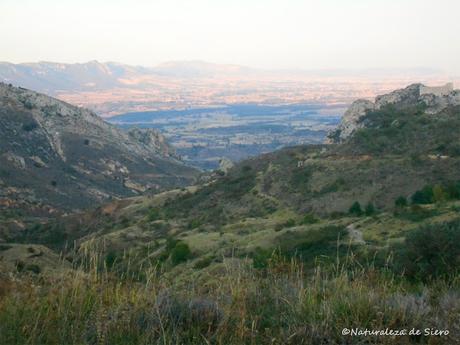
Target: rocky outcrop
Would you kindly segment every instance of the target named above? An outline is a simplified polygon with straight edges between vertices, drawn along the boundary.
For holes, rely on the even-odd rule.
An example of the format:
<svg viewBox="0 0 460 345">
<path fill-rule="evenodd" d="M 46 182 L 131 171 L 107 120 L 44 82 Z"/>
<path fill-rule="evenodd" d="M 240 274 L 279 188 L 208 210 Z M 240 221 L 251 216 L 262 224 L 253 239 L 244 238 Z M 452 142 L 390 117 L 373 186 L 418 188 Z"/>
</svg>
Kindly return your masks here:
<svg viewBox="0 0 460 345">
<path fill-rule="evenodd" d="M 352 135 L 353 132 L 362 127 L 362 123 L 359 121 L 362 117 L 366 115 L 368 111 L 375 109 L 375 105 L 373 102 L 366 100 L 358 100 L 352 103 L 352 104 L 345 113 L 339 126 L 337 130 L 329 134 L 328 139 L 328 143 L 341 142 L 347 138 Z"/>
<path fill-rule="evenodd" d="M 219 160 L 219 166 L 218 171 L 223 172 L 221 173 L 227 174 L 231 168 L 232 169 L 234 167 L 234 163 L 229 159 L 225 157 L 224 157 Z"/>
<path fill-rule="evenodd" d="M 422 101 L 427 105 L 426 112 L 430 114 L 434 114 L 438 113 L 447 107 L 460 105 L 460 90 L 455 90 L 445 95 L 437 96 L 433 94 L 425 94 L 421 96 Z"/>
<path fill-rule="evenodd" d="M 178 158 L 174 148 L 167 143 L 166 139 L 158 130 L 151 128 L 146 128 L 142 129 L 138 128 L 133 128 L 128 131 L 129 136 L 150 150 L 157 152 L 162 155 L 167 157 L 171 157 Z"/>
<path fill-rule="evenodd" d="M 196 169 L 187 166 L 176 157 L 163 136 L 156 130 L 134 130 L 126 132 L 106 122 L 92 112 L 32 91 L 0 83 L 0 177 L 9 192 L 0 189 L 0 200 L 7 197 L 11 202 L 5 204 L 24 204 L 18 201 L 33 200 L 34 206 L 42 204 L 66 210 L 80 209 L 113 198 L 127 197 L 148 189 L 157 191 L 190 184 L 198 173 Z"/>
<path fill-rule="evenodd" d="M 342 118 L 341 122 L 337 129 L 329 133 L 326 143 L 341 143 L 351 136 L 356 131 L 365 125 L 363 119 L 369 111 L 380 109 L 385 106 L 392 105 L 401 109 L 422 104 L 426 106 L 425 112 L 429 114 L 434 114 L 438 113 L 447 107 L 460 105 L 460 90 L 453 90 L 452 83 L 441 87 L 427 87 L 421 84 L 413 84 L 403 89 L 397 90 L 387 94 L 376 97 L 374 102 L 360 99 L 352 103 Z"/>
</svg>

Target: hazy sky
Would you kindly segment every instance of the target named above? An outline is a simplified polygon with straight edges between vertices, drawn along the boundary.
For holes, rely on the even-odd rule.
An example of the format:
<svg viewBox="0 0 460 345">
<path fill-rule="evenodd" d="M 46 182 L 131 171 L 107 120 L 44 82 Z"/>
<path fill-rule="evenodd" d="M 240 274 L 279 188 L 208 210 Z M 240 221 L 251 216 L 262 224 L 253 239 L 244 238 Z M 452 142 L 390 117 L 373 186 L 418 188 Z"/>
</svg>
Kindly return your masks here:
<svg viewBox="0 0 460 345">
<path fill-rule="evenodd" d="M 433 67 L 460 74 L 460 0 L 454 0 L 250 0 L 77 0 L 0 0 L 0 61 L 25 62 L 41 60 L 67 62 L 82 62 L 90 60 L 113 61 L 150 66 L 168 60 L 202 60 L 219 63 L 231 63 L 263 68 L 301 68 L 305 69 L 340 68 L 386 68 Z"/>
</svg>

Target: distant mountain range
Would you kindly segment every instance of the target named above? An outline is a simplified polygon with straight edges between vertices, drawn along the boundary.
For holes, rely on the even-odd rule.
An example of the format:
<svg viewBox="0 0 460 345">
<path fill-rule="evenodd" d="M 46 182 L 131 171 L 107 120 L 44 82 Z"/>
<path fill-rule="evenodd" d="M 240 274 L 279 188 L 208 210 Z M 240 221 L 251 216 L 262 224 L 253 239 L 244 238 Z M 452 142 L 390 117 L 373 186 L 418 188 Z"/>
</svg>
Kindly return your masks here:
<svg viewBox="0 0 460 345">
<path fill-rule="evenodd" d="M 42 62 L 14 64 L 0 61 L 0 81 L 23 87 L 47 94 L 77 105 L 88 107 L 104 117 L 136 111 L 175 109 L 185 109 L 190 107 L 229 104 L 254 103 L 261 104 L 286 104 L 312 102 L 331 104 L 343 103 L 348 104 L 357 98 L 371 98 L 378 94 L 418 81 L 428 84 L 444 83 L 452 78 L 437 70 L 420 68 L 401 70 L 372 69 L 364 70 L 325 70 L 313 71 L 291 70 L 277 70 L 271 71 L 235 65 L 216 64 L 199 61 L 178 61 L 168 62 L 152 67 L 132 66 L 114 62 L 105 62 L 92 61 L 85 63 L 70 64 L 51 62 Z"/>
<path fill-rule="evenodd" d="M 63 91 L 74 91 L 99 90 L 133 85 L 133 81 L 137 81 L 136 85 L 142 88 L 145 84 L 145 78 L 160 78 L 164 77 L 173 78 L 204 78 L 222 76 L 256 74 L 257 70 L 234 65 L 222 65 L 207 63 L 199 61 L 181 62 L 167 62 L 154 67 L 131 66 L 114 62 L 103 63 L 96 61 L 90 61 L 86 63 L 64 64 L 66 63 L 45 62 L 14 64 L 0 61 L 0 81 L 13 84 L 51 94 L 56 94 Z"/>
</svg>

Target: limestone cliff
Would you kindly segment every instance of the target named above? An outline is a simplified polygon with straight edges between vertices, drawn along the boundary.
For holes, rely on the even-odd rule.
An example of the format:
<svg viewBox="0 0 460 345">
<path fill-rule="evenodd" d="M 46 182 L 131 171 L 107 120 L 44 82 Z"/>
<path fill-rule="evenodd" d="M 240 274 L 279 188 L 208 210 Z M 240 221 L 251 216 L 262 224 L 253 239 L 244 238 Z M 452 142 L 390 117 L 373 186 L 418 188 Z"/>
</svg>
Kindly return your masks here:
<svg viewBox="0 0 460 345">
<path fill-rule="evenodd" d="M 357 130 L 366 125 L 363 119 L 369 111 L 381 109 L 383 107 L 390 105 L 403 109 L 403 108 L 420 105 L 424 105 L 426 114 L 436 114 L 450 106 L 460 105 L 460 90 L 454 90 L 451 83 L 441 87 L 428 87 L 421 84 L 413 84 L 403 89 L 397 90 L 387 94 L 375 97 L 374 102 L 367 100 L 358 100 L 352 103 L 344 115 L 338 128 L 330 133 L 326 141 L 328 143 L 339 143 L 344 141 L 351 136 Z"/>
</svg>

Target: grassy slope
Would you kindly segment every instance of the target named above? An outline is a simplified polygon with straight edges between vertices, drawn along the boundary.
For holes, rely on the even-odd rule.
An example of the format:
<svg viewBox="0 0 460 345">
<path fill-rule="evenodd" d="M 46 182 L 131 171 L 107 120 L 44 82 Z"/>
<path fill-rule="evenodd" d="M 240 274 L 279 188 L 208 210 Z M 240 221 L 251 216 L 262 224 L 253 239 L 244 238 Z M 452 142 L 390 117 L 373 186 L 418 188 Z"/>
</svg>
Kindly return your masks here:
<svg viewBox="0 0 460 345">
<path fill-rule="evenodd" d="M 404 276 L 407 240 L 425 224 L 439 225 L 460 218 L 460 201 L 442 198 L 428 205 L 395 208 L 395 199 L 401 195 L 408 197 L 427 184 L 435 185 L 460 180 L 458 143 L 459 109 L 452 109 L 436 116 L 423 114 L 417 109 L 402 110 L 386 109 L 367 116 L 368 125 L 347 143 L 339 146 L 312 146 L 291 148 L 240 163 L 228 174 L 200 187 L 172 191 L 149 197 L 138 197 L 115 202 L 83 215 L 63 217 L 57 224 L 26 230 L 19 241 L 44 243 L 60 250 L 66 242 L 77 240 L 80 253 L 68 252 L 75 264 L 93 267 L 93 274 L 61 279 L 59 292 L 45 287 L 41 294 L 32 295 L 34 304 L 14 306 L 18 299 L 5 287 L 7 297 L 0 307 L 0 319 L 4 321 L 14 312 L 22 315 L 6 323 L 7 339 L 19 339 L 18 344 L 34 338 L 52 344 L 68 339 L 69 343 L 108 343 L 112 344 L 151 343 L 181 344 L 185 343 L 248 344 L 283 343 L 328 344 L 343 343 L 340 328 L 355 326 L 377 328 L 448 327 L 454 335 L 449 338 L 402 339 L 400 343 L 428 342 L 435 344 L 455 343 L 459 331 L 455 322 L 460 316 L 458 274 L 428 282 L 419 277 L 408 279 Z M 369 216 L 353 216 L 346 212 L 356 199 L 364 205 L 372 201 L 378 212 Z M 395 343 L 394 338 L 371 339 L 374 344 Z M 27 316 L 38 314 L 37 327 L 25 327 L 31 321 Z M 177 250 L 177 241 L 188 244 L 190 252 Z M 91 329 L 92 320 L 102 320 L 102 325 Z M 61 320 L 75 319 L 73 329 Z M 50 329 L 62 327 L 62 334 L 53 334 Z M 362 339 L 354 338 L 349 343 L 358 344 Z M 216 327 L 214 317 L 222 318 Z M 215 304 L 219 306 L 218 317 L 214 308 Z M 89 252 L 93 259 L 85 260 Z"/>
</svg>

